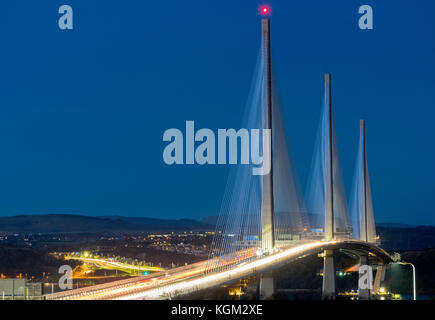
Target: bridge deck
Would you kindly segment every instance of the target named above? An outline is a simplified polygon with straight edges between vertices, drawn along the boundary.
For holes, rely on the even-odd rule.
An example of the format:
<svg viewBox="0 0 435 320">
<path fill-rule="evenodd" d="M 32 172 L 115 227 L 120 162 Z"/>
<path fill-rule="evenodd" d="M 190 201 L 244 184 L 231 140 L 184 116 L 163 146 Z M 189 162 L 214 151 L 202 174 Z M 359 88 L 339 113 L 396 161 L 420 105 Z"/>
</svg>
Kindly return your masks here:
<svg viewBox="0 0 435 320">
<path fill-rule="evenodd" d="M 373 258 L 382 264 L 391 261 L 390 255 L 374 244 L 347 239 L 342 240 L 324 241 L 315 241 L 280 250 L 276 253 L 256 258 L 250 261 L 242 262 L 216 272 L 205 273 L 209 260 L 190 265 L 172 269 L 165 272 L 160 272 L 147 276 L 142 276 L 86 288 L 77 289 L 45 296 L 47 299 L 62 300 L 124 299 L 161 299 L 170 298 L 209 288 L 273 268 L 290 261 L 300 256 L 321 251 L 325 249 L 344 249 L 359 253 L 370 253 Z"/>
</svg>

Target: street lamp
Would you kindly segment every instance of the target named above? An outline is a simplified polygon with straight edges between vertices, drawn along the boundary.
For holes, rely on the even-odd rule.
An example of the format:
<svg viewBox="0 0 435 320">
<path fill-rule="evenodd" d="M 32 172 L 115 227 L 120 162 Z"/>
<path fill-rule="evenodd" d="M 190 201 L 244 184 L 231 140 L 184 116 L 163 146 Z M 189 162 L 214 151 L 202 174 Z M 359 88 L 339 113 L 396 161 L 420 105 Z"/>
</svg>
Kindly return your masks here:
<svg viewBox="0 0 435 320">
<path fill-rule="evenodd" d="M 413 270 L 413 300 L 416 300 L 416 272 L 415 267 L 412 263 L 406 262 L 399 262 L 399 261 L 395 263 L 397 263 L 403 265 L 408 265 L 412 266 Z"/>
</svg>

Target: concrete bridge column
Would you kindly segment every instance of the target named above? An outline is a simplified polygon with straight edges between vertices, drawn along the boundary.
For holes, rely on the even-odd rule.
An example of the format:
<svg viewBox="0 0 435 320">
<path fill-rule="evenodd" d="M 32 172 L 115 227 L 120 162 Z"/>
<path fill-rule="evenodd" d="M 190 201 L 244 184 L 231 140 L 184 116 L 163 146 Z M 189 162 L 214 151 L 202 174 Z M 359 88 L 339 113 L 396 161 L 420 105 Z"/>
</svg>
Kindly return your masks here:
<svg viewBox="0 0 435 320">
<path fill-rule="evenodd" d="M 260 300 L 265 300 L 273 298 L 274 294 L 274 281 L 273 277 L 272 272 L 268 272 L 266 273 L 262 273 L 260 279 L 260 287 L 259 292 L 260 290 Z"/>
<path fill-rule="evenodd" d="M 359 274 L 358 291 L 358 295 L 360 300 L 370 300 L 370 290 L 371 290 L 373 286 L 372 281 L 372 272 L 371 268 L 368 263 L 368 256 L 366 255 L 361 255 L 360 258 Z"/>
<path fill-rule="evenodd" d="M 322 299 L 327 300 L 334 300 L 336 297 L 336 272 L 334 254 L 334 250 L 324 250 L 323 278 Z"/>
<path fill-rule="evenodd" d="M 383 264 L 379 264 L 376 271 L 375 279 L 373 285 L 373 287 L 371 293 L 372 295 L 378 293 L 381 286 L 381 282 L 385 280 L 385 276 L 386 266 Z"/>
</svg>

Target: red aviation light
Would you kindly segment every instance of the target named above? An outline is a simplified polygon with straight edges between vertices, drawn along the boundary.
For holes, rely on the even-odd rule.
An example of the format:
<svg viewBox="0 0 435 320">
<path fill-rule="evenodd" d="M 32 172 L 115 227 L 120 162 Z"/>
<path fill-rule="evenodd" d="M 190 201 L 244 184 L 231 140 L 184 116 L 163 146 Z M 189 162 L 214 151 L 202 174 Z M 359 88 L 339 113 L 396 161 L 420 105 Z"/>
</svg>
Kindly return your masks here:
<svg viewBox="0 0 435 320">
<path fill-rule="evenodd" d="M 264 4 L 259 7 L 259 14 L 263 16 L 270 16 L 271 14 L 271 7 L 268 5 Z"/>
</svg>

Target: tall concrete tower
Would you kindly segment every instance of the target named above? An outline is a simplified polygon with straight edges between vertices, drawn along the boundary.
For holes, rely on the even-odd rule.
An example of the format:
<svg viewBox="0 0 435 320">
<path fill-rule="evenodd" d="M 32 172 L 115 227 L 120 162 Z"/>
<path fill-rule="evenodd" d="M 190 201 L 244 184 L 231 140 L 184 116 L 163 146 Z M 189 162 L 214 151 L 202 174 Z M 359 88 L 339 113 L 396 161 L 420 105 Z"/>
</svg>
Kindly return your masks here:
<svg viewBox="0 0 435 320">
<path fill-rule="evenodd" d="M 368 170 L 366 146 L 366 138 L 365 121 L 361 119 L 360 122 L 360 148 L 359 152 L 360 156 L 359 163 L 356 174 L 358 178 L 358 192 L 360 192 L 358 201 L 358 205 L 360 222 L 359 231 L 360 229 L 360 240 L 375 243 L 377 242 L 376 230 L 375 225 L 371 190 Z"/>
<path fill-rule="evenodd" d="M 325 74 L 324 85 L 324 90 L 326 107 L 328 111 L 328 134 L 326 155 L 325 162 L 325 171 L 326 169 L 325 182 L 325 240 L 332 240 L 334 237 L 334 183 L 333 179 L 334 175 L 333 139 L 332 107 L 331 96 L 331 74 Z"/>
<path fill-rule="evenodd" d="M 367 222 L 368 222 L 367 215 L 367 176 L 366 157 L 365 126 L 365 122 L 362 118 L 360 121 L 360 138 L 362 142 L 362 158 L 361 160 L 363 164 L 363 199 L 362 203 L 363 207 L 360 224 L 360 239 L 363 241 L 369 241 L 368 233 L 368 229 Z"/>
<path fill-rule="evenodd" d="M 334 240 L 334 183 L 333 179 L 334 175 L 333 150 L 333 127 L 332 114 L 331 91 L 331 74 L 325 74 L 325 88 L 324 90 L 326 107 L 328 111 L 327 118 L 328 124 L 327 139 L 328 143 L 325 151 L 325 158 L 324 160 L 326 173 L 325 178 L 325 240 Z M 322 295 L 323 299 L 336 299 L 336 274 L 335 265 L 334 250 L 324 250 L 323 277 Z"/>
<path fill-rule="evenodd" d="M 262 185 L 263 189 L 262 196 L 261 220 L 262 230 L 262 251 L 271 251 L 274 247 L 274 223 L 273 219 L 274 211 L 273 180 L 273 150 L 272 137 L 273 135 L 271 132 L 269 145 L 270 149 L 271 168 L 269 174 L 262 176 Z M 270 29 L 270 20 L 266 18 L 262 18 L 262 51 L 263 73 L 263 79 L 264 83 L 263 90 L 263 104 L 266 108 L 265 112 L 266 118 L 265 129 L 269 129 L 272 132 L 272 88 L 271 65 Z M 263 156 L 265 151 L 263 150 Z"/>
</svg>

